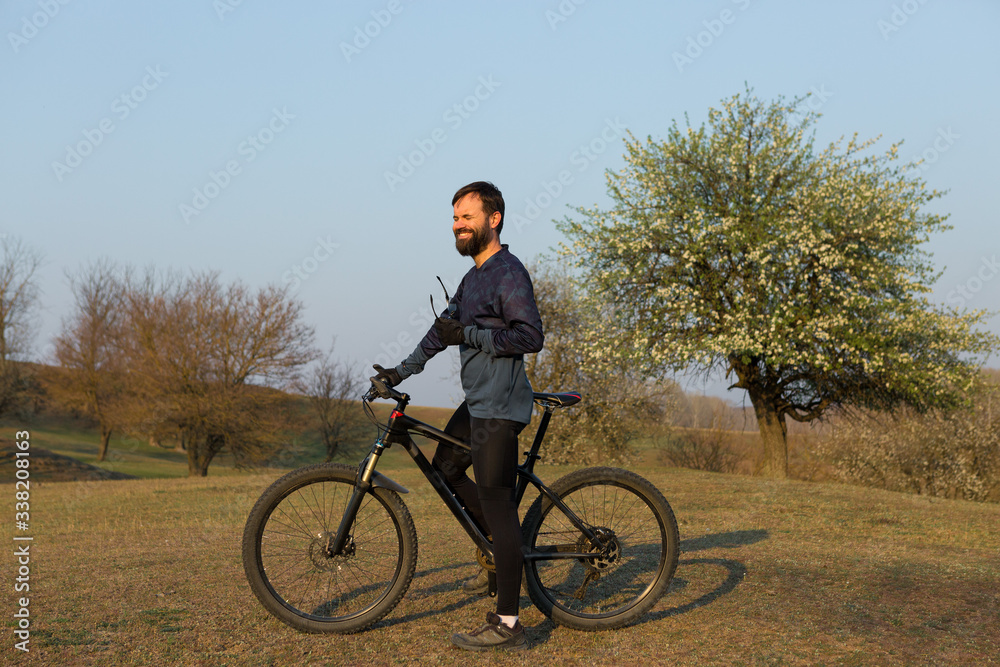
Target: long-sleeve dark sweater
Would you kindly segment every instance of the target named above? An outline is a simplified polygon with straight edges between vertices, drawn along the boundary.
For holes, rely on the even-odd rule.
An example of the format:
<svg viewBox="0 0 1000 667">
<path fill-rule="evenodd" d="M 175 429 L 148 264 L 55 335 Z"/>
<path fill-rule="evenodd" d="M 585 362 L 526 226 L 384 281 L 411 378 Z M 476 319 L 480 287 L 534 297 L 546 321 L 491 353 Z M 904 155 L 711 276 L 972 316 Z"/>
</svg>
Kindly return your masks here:
<svg viewBox="0 0 1000 667">
<path fill-rule="evenodd" d="M 542 348 L 544 339 L 541 319 L 535 302 L 531 280 L 526 268 L 503 244 L 502 249 L 487 259 L 480 268 L 473 266 L 463 278 L 450 303 L 457 305 L 456 318 L 464 325 L 465 343 L 460 345 L 461 378 L 470 414 L 474 417 L 504 419 L 525 423 L 530 421 L 532 409 L 532 389 L 525 373 L 524 354 L 539 352 Z M 422 371 L 427 361 L 446 347 L 432 326 L 416 348 L 396 369 L 403 378 Z"/>
</svg>

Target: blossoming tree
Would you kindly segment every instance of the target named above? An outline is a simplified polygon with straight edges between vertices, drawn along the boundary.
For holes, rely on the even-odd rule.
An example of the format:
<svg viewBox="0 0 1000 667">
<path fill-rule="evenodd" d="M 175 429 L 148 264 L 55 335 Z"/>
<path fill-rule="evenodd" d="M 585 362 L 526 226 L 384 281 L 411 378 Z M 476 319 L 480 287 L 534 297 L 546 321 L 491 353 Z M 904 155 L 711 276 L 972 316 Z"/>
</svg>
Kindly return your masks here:
<svg viewBox="0 0 1000 667">
<path fill-rule="evenodd" d="M 944 193 L 928 190 L 911 165 L 898 165 L 897 144 L 880 154 L 871 149 L 876 140 L 843 139 L 817 151 L 811 129 L 819 114 L 799 111 L 802 100 L 763 102 L 749 90 L 709 110 L 707 123 L 698 128 L 673 123 L 665 141 L 626 139 L 625 169 L 607 174 L 611 209 L 583 208 L 558 224 L 570 241 L 562 249 L 580 267 L 581 284 L 601 316 L 592 332 L 591 363 L 625 360 L 655 377 L 682 370 L 725 371 L 734 388 L 745 389 L 756 413 L 764 447 L 764 475 L 787 476 L 787 417 L 801 422 L 819 419 L 831 408 L 891 409 L 902 404 L 922 410 L 961 404 L 982 357 L 998 344 L 996 336 L 977 330 L 986 313 L 946 310 L 928 301 L 931 284 L 939 277 L 922 247 L 931 233 L 948 229 L 943 216 L 926 212 L 923 206 Z"/>
</svg>

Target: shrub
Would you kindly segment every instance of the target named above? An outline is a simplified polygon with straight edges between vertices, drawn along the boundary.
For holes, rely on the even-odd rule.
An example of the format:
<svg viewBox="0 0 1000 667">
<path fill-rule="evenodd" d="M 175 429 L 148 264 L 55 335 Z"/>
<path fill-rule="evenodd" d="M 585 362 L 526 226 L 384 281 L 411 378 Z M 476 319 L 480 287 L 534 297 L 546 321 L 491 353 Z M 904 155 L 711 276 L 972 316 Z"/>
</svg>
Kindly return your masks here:
<svg viewBox="0 0 1000 667">
<path fill-rule="evenodd" d="M 974 392 L 970 407 L 945 412 L 941 411 L 919 414 L 910 411 L 860 416 L 839 425 L 827 445 L 835 476 L 844 481 L 891 490 L 912 492 L 917 494 L 980 501 L 1000 501 L 1000 402 L 1000 386 L 985 383 Z"/>
<path fill-rule="evenodd" d="M 657 445 L 663 453 L 664 458 L 671 464 L 675 466 L 711 472 L 733 473 L 737 471 L 745 457 L 734 435 L 739 435 L 719 428 L 711 429 L 674 429 L 659 440 Z"/>
</svg>

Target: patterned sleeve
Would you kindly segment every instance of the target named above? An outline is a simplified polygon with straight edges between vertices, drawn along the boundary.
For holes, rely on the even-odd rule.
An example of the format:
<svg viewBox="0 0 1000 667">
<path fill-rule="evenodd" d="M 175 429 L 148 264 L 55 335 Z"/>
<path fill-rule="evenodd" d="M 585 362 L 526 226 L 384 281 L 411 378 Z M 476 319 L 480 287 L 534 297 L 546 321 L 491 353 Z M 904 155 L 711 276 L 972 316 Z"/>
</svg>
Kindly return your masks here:
<svg viewBox="0 0 1000 667">
<path fill-rule="evenodd" d="M 481 329 L 474 326 L 466 327 L 465 332 L 467 342 L 474 347 L 484 350 L 494 356 L 511 356 L 537 352 L 542 349 L 544 340 L 542 324 L 534 297 L 532 284 L 528 272 L 521 267 L 517 267 L 521 270 L 513 269 L 506 271 L 498 286 L 498 290 L 502 297 L 501 305 L 505 328 L 499 329 Z"/>
</svg>

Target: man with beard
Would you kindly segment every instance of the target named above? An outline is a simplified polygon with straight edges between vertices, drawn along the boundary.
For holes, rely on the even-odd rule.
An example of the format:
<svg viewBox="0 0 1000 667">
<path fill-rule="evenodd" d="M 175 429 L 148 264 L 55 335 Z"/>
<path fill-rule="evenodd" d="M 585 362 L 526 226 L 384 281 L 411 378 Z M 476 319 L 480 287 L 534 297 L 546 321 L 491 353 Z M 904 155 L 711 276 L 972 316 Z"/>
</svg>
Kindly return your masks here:
<svg viewBox="0 0 1000 667">
<path fill-rule="evenodd" d="M 487 623 L 473 632 L 453 634 L 452 641 L 461 648 L 477 651 L 491 648 L 526 649 L 527 641 L 518 614 L 523 559 L 521 531 L 514 497 L 519 433 L 530 420 L 533 402 L 532 390 L 525 373 L 524 355 L 540 351 L 543 344 L 542 324 L 534 298 L 531 280 L 523 264 L 499 240 L 504 214 L 503 194 L 491 183 L 479 181 L 462 187 L 453 195 L 453 229 L 459 254 L 473 258 L 475 266 L 464 276 L 450 304 L 458 308 L 451 317 L 445 309 L 413 352 L 401 363 L 391 370 L 375 366 L 381 379 L 395 385 L 412 374 L 421 372 L 428 359 L 452 344 L 460 347 L 461 377 L 466 399 L 451 417 L 445 431 L 471 444 L 471 453 L 440 443 L 433 460 L 472 517 L 492 536 L 497 587 L 497 612 L 487 614 Z M 489 581 L 483 571 L 462 586 L 467 592 L 484 593 Z M 475 474 L 475 484 L 466 473 L 471 463 Z"/>
</svg>

